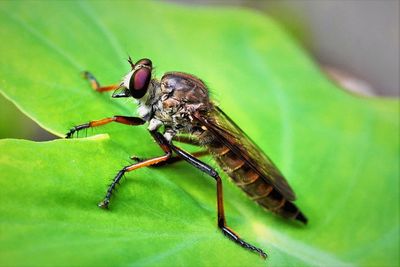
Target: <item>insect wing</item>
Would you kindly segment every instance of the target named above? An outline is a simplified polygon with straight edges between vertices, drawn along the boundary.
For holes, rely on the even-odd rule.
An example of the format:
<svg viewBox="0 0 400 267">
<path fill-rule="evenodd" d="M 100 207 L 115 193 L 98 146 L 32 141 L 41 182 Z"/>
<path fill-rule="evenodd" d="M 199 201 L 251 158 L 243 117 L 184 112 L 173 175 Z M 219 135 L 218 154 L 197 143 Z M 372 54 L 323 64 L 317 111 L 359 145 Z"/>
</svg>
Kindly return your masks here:
<svg viewBox="0 0 400 267">
<path fill-rule="evenodd" d="M 293 191 L 282 174 L 275 165 L 252 140 L 219 108 L 215 106 L 212 112 L 206 117 L 204 117 L 198 113 L 193 115 L 196 119 L 210 131 L 215 137 L 232 151 L 237 157 L 241 158 L 268 183 L 274 186 L 287 200 L 292 201 L 296 198 Z"/>
</svg>

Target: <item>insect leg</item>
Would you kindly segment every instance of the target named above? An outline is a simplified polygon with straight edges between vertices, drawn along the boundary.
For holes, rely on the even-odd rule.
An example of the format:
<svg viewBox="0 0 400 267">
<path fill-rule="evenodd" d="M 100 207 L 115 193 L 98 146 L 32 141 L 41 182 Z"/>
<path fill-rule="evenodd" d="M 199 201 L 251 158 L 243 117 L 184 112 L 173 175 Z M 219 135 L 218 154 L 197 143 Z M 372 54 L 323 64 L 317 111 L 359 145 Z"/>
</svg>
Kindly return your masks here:
<svg viewBox="0 0 400 267">
<path fill-rule="evenodd" d="M 104 86 L 100 86 L 100 84 L 97 80 L 90 72 L 86 71 L 85 70 L 82 74 L 84 78 L 88 80 L 90 84 L 93 89 L 99 92 L 103 92 L 115 90 L 120 86 L 116 84 L 114 85 Z"/>
<path fill-rule="evenodd" d="M 197 146 L 201 146 L 201 145 L 198 139 L 194 137 L 190 136 L 185 136 L 181 135 L 179 136 L 175 136 L 174 135 L 173 140 L 178 142 L 192 145 Z M 166 161 L 162 162 L 158 164 L 152 165 L 152 167 L 156 167 L 163 166 L 181 161 L 183 159 L 180 157 L 176 156 L 172 156 L 171 158 Z M 210 152 L 206 150 L 203 150 L 192 153 L 193 157 L 200 157 L 205 156 L 210 154 Z M 130 158 L 135 161 L 140 162 L 144 160 L 139 157 L 135 156 L 131 156 Z"/>
<path fill-rule="evenodd" d="M 117 184 L 119 184 L 121 179 L 125 173 L 138 169 L 138 168 L 150 166 L 167 160 L 172 156 L 172 152 L 165 139 L 161 139 L 152 132 L 150 132 L 158 144 L 165 153 L 163 156 L 153 158 L 140 162 L 130 165 L 126 166 L 120 170 L 114 178 L 107 191 L 104 200 L 97 205 L 101 208 L 107 209 L 114 191 Z"/>
<path fill-rule="evenodd" d="M 87 123 L 75 126 L 69 130 L 66 135 L 66 138 L 71 138 L 75 132 L 77 132 L 83 129 L 92 128 L 90 127 L 95 127 L 107 124 L 111 122 L 115 122 L 128 125 L 141 125 L 145 123 L 146 122 L 142 119 L 137 117 L 119 116 L 114 116 L 109 118 L 105 118 L 100 120 L 91 121 Z"/>
<path fill-rule="evenodd" d="M 151 167 L 158 167 L 167 165 L 178 162 L 184 159 L 180 158 L 182 157 L 174 156 L 173 156 L 168 159 L 168 160 L 152 165 Z M 196 157 L 200 157 L 205 156 L 210 154 L 209 151 L 205 150 L 201 150 L 203 151 L 198 151 L 191 154 L 192 156 Z M 137 161 L 137 162 L 141 162 L 145 160 L 135 156 L 132 156 L 131 159 Z"/>
<path fill-rule="evenodd" d="M 232 230 L 228 227 L 226 223 L 224 211 L 223 200 L 222 181 L 218 173 L 211 167 L 205 163 L 199 160 L 192 155 L 177 147 L 171 143 L 169 145 L 170 149 L 174 152 L 180 157 L 195 167 L 214 178 L 217 184 L 217 199 L 218 221 L 218 227 L 222 230 L 223 234 L 229 238 L 243 247 L 257 253 L 265 259 L 268 255 L 262 250 L 248 243 L 242 239 Z M 153 133 L 159 137 L 157 138 L 163 139 L 164 137 L 158 133 Z M 164 139 L 166 143 L 167 141 Z"/>
</svg>

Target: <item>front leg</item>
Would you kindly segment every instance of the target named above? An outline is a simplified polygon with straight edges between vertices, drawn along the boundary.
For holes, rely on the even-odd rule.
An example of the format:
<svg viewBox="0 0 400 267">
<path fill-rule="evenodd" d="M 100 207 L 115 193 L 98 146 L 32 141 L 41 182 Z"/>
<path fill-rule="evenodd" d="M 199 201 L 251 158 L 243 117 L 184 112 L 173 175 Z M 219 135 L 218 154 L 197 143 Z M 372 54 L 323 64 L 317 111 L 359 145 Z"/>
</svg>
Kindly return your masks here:
<svg viewBox="0 0 400 267">
<path fill-rule="evenodd" d="M 142 119 L 137 117 L 117 116 L 113 116 L 113 117 L 101 119 L 101 120 L 90 121 L 90 122 L 76 126 L 70 129 L 70 131 L 66 133 L 66 138 L 71 138 L 76 131 L 76 133 L 81 130 L 93 127 L 95 127 L 107 124 L 111 122 L 115 122 L 128 125 L 141 125 L 145 123 L 146 122 Z"/>
<path fill-rule="evenodd" d="M 84 71 L 82 74 L 85 79 L 88 80 L 91 86 L 95 91 L 100 92 L 105 92 L 115 90 L 119 88 L 119 85 L 115 84 L 106 86 L 101 86 L 97 79 L 91 73 L 87 71 Z"/>
</svg>

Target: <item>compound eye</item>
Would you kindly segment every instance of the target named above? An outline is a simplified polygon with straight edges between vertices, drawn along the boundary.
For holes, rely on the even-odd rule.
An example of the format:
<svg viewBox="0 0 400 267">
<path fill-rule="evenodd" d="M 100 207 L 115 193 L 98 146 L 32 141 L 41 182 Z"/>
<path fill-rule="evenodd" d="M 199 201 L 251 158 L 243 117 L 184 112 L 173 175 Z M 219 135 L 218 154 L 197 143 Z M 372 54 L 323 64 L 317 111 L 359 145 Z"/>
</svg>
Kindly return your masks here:
<svg viewBox="0 0 400 267">
<path fill-rule="evenodd" d="M 151 76 L 151 68 L 142 67 L 135 71 L 132 75 L 129 83 L 129 87 L 131 94 L 133 97 L 138 99 L 143 97 L 146 93 L 150 82 Z"/>
</svg>

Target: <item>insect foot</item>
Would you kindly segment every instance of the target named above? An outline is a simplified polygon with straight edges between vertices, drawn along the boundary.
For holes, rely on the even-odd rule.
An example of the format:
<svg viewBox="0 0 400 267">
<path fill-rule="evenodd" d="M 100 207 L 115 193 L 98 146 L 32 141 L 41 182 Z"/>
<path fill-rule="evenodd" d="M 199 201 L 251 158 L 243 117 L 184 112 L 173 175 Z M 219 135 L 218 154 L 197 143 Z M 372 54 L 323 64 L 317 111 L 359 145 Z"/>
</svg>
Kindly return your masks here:
<svg viewBox="0 0 400 267">
<path fill-rule="evenodd" d="M 88 80 L 95 79 L 93 75 L 88 71 L 85 71 L 81 72 L 81 74 L 83 78 Z"/>
<path fill-rule="evenodd" d="M 84 124 L 80 124 L 82 125 L 75 126 L 68 131 L 70 132 L 67 132 L 66 136 L 67 140 L 68 138 L 72 138 L 74 133 L 76 132 L 78 134 L 79 131 L 83 129 L 86 129 L 90 127 L 90 123 L 86 123 Z"/>
<path fill-rule="evenodd" d="M 140 162 L 144 160 L 140 158 L 141 157 L 135 156 L 134 155 L 130 157 L 130 159 L 136 161 L 136 162 Z"/>
<path fill-rule="evenodd" d="M 221 229 L 224 235 L 228 237 L 230 239 L 237 243 L 241 246 L 249 250 L 259 254 L 263 259 L 266 259 L 267 258 L 267 254 L 261 249 L 254 246 L 248 243 L 242 239 L 230 229 L 227 227 L 222 227 Z"/>
<path fill-rule="evenodd" d="M 74 128 L 71 128 L 66 134 L 65 138 L 69 139 L 73 137 L 73 135 L 76 131 L 76 130 L 75 126 Z"/>
<path fill-rule="evenodd" d="M 98 202 L 98 207 L 102 208 L 103 209 L 108 209 L 109 204 L 109 200 L 107 199 L 104 200 L 99 203 Z"/>
</svg>

